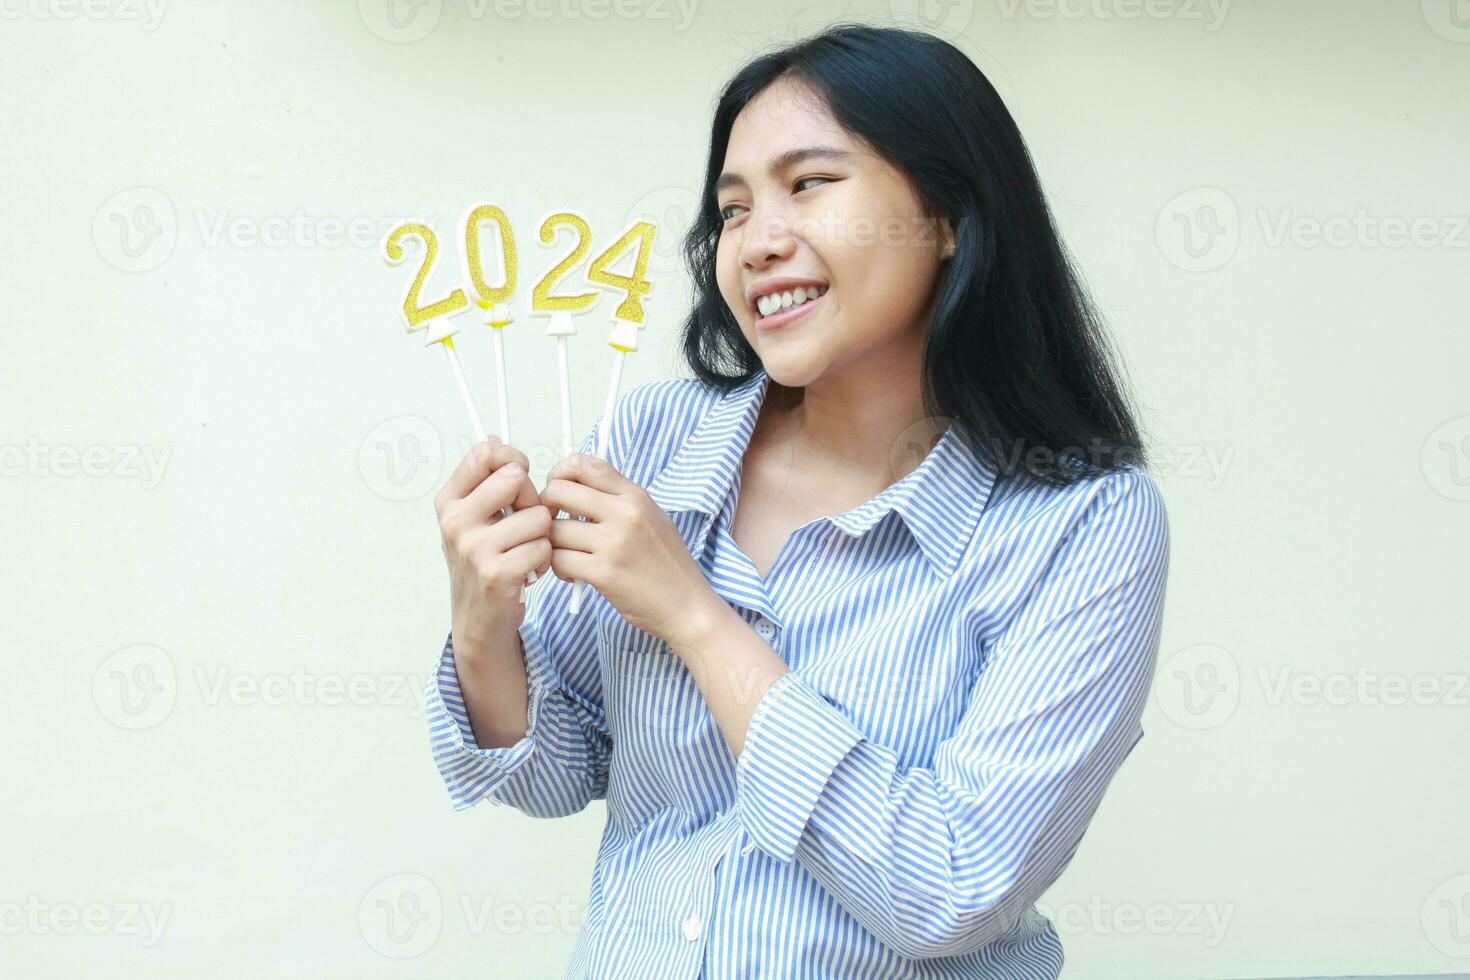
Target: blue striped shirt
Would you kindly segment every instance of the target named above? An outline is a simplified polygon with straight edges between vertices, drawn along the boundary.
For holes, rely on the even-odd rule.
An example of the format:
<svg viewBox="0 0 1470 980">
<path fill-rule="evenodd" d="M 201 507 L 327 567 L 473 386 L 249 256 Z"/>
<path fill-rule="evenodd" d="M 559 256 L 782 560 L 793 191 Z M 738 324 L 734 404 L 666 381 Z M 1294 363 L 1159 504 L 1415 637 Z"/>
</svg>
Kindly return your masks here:
<svg viewBox="0 0 1470 980">
<path fill-rule="evenodd" d="M 538 817 L 564 816 L 605 798 L 607 815 L 581 931 L 565 976 L 607 978 L 1055 978 L 1064 959 L 1058 936 L 1033 904 L 1067 866 L 1112 775 L 1142 736 L 1140 717 L 1153 673 L 1168 560 L 1168 532 L 1164 504 L 1152 479 L 1133 466 L 1058 488 L 998 471 L 966 449 L 952 426 L 912 472 L 850 511 L 809 521 L 789 535 L 764 579 L 730 536 L 743 461 L 770 380 L 763 371 L 726 394 L 692 379 L 650 381 L 625 394 L 613 412 L 608 460 L 667 511 L 713 588 L 790 667 L 758 701 L 737 761 L 692 677 L 666 644 L 630 625 L 591 587 L 578 617 L 564 614 L 572 585 L 547 574 L 530 587 L 521 635 L 528 671 L 530 729 L 515 745 L 482 750 L 474 741 L 447 641 L 427 689 L 430 748 L 456 810 L 488 799 Z"/>
</svg>

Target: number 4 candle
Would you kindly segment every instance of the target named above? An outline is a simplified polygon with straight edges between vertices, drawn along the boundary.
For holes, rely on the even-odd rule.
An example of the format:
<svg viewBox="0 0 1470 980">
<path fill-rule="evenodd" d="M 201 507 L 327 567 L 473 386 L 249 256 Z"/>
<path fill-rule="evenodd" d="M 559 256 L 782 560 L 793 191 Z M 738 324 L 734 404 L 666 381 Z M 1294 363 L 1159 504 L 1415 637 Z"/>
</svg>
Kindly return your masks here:
<svg viewBox="0 0 1470 980">
<path fill-rule="evenodd" d="M 624 293 L 624 298 L 613 314 L 613 327 L 608 343 L 614 352 L 610 379 L 595 442 L 595 456 L 606 458 L 612 417 L 616 404 L 625 356 L 638 349 L 638 337 L 645 321 L 645 312 L 642 301 L 652 288 L 652 283 L 645 278 L 657 228 L 652 222 L 640 221 L 630 226 L 622 235 L 592 261 L 586 279 L 608 289 Z M 610 270 L 614 261 L 637 243 L 632 275 L 619 274 Z M 568 615 L 578 615 L 585 583 L 576 581 L 567 609 Z"/>
</svg>

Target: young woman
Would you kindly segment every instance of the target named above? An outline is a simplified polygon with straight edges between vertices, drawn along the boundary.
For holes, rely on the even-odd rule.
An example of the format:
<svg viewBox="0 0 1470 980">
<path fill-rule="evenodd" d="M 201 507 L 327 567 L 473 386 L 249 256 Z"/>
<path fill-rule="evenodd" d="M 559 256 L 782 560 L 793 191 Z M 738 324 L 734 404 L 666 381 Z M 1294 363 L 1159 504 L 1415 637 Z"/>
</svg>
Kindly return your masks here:
<svg viewBox="0 0 1470 980">
<path fill-rule="evenodd" d="M 452 580 L 452 628 L 428 691 L 432 749 L 456 810 L 486 799 L 544 817 L 570 814 L 605 798 L 608 818 L 569 977 L 1056 977 L 1064 957 L 1056 933 L 1033 904 L 1068 864 L 1112 775 L 1143 734 L 1139 722 L 1154 663 L 1169 551 L 1166 515 L 1095 318 L 1067 262 L 1019 131 L 985 76 L 953 46 L 926 34 L 846 25 L 749 64 L 727 85 L 716 110 L 701 210 L 685 246 L 698 297 L 682 339 L 695 378 L 642 384 L 617 405 L 606 462 L 580 452 L 556 463 L 538 495 L 521 452 L 492 440 L 471 451 L 435 500 Z M 573 579 L 593 587 L 579 617 L 565 613 Z M 545 575 L 517 602 L 529 569 Z"/>
</svg>

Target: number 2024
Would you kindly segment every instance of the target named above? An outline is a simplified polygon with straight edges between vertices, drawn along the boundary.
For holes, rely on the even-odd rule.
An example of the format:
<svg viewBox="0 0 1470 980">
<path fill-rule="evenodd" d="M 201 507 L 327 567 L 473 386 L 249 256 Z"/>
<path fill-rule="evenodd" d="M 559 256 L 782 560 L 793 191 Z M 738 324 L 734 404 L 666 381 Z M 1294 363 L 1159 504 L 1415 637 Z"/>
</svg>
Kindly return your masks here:
<svg viewBox="0 0 1470 980">
<path fill-rule="evenodd" d="M 484 203 L 469 211 L 462 223 L 464 272 L 482 307 L 508 301 L 515 291 L 518 272 L 518 253 L 513 227 L 502 208 Z M 614 316 L 641 325 L 646 317 L 642 302 L 653 284 L 645 278 L 656 229 L 652 222 L 637 221 L 592 260 L 584 279 L 625 295 Z M 424 303 L 421 292 L 436 266 L 439 248 L 437 236 L 427 224 L 410 221 L 395 228 L 384 241 L 388 260 L 398 264 L 405 256 L 403 240 L 416 237 L 424 243 L 422 261 L 403 299 L 403 313 L 411 331 L 430 321 L 466 308 L 469 302 L 463 287 L 456 287 L 441 299 Z M 554 244 L 559 226 L 565 225 L 574 232 L 575 247 L 545 273 L 532 289 L 532 312 L 581 311 L 596 303 L 598 291 L 569 294 L 552 293 L 553 287 L 587 257 L 591 242 L 591 231 L 585 219 L 573 211 L 560 211 L 547 216 L 540 225 L 539 236 L 544 245 Z M 501 253 L 502 283 L 491 287 L 486 280 L 479 230 L 486 223 L 497 226 Z M 619 257 L 636 245 L 634 271 L 628 276 L 610 270 Z"/>
</svg>

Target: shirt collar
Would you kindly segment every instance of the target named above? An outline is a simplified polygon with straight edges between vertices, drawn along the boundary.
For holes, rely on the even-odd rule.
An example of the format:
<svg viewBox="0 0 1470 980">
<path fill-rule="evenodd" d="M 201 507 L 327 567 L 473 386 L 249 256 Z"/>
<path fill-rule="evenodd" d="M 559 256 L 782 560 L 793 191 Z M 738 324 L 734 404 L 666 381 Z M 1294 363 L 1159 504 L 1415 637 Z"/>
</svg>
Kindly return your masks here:
<svg viewBox="0 0 1470 980">
<path fill-rule="evenodd" d="M 850 511 L 827 518 L 834 525 L 854 538 L 868 532 L 890 511 L 896 511 L 933 569 L 946 579 L 953 573 L 973 533 L 997 476 L 993 464 L 967 450 L 954 423 L 913 471 Z M 729 492 L 752 435 L 768 388 L 769 376 L 763 369 L 721 396 L 705 413 L 695 430 L 646 490 L 664 511 L 696 511 L 706 516 L 694 545 L 700 547 Z"/>
</svg>

